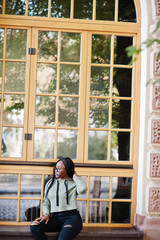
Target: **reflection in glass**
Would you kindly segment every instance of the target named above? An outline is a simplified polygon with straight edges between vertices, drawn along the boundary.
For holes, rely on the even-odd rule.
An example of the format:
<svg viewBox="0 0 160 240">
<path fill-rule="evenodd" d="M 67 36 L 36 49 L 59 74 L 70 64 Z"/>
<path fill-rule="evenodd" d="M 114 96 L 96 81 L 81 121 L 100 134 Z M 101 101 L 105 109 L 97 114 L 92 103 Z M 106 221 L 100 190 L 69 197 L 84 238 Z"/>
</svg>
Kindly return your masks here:
<svg viewBox="0 0 160 240">
<path fill-rule="evenodd" d="M 38 34 L 38 60 L 55 61 L 57 61 L 58 55 L 57 51 L 58 47 L 58 34 L 57 32 L 47 31 L 39 31 Z"/>
<path fill-rule="evenodd" d="M 70 7 L 71 5 L 70 0 L 51 0 L 51 15 L 52 17 L 61 18 L 70 18 Z"/>
<path fill-rule="evenodd" d="M 5 82 L 4 87 L 5 91 L 16 92 L 24 92 L 25 90 L 26 67 L 26 63 L 20 62 L 6 62 L 5 71 Z"/>
<path fill-rule="evenodd" d="M 55 125 L 56 105 L 56 97 L 44 96 L 37 96 L 36 99 L 36 104 L 35 121 L 35 125 L 44 126 L 51 126 Z"/>
<path fill-rule="evenodd" d="M 0 196 L 3 197 L 16 197 L 18 193 L 18 175 L 16 174 L 0 174 Z"/>
<path fill-rule="evenodd" d="M 61 61 L 64 62 L 80 62 L 80 52 L 81 38 L 81 34 L 77 33 L 71 33 L 67 32 L 69 33 L 61 33 Z"/>
<path fill-rule="evenodd" d="M 26 59 L 27 41 L 27 30 L 19 29 L 7 29 L 6 49 L 6 58 L 9 59 Z"/>
<path fill-rule="evenodd" d="M 0 29 L 0 59 L 4 58 L 3 57 L 3 52 L 4 38 L 4 29 Z"/>
<path fill-rule="evenodd" d="M 112 211 L 111 218 L 111 223 L 125 223 L 127 224 L 131 222 L 131 203 L 129 202 L 112 202 L 112 209 L 111 213 Z"/>
<path fill-rule="evenodd" d="M 65 94 L 79 94 L 79 89 L 80 71 L 80 67 L 76 65 L 66 65 L 62 64 L 61 66 L 60 64 L 60 93 Z"/>
<path fill-rule="evenodd" d="M 131 45 L 133 45 L 133 37 L 121 36 L 115 36 L 114 43 L 114 63 L 117 64 L 123 64 L 128 65 L 130 63 L 131 59 L 132 58 L 127 56 L 126 48 Z"/>
<path fill-rule="evenodd" d="M 30 175 L 22 174 L 21 177 L 21 197 L 41 197 L 41 175 Z"/>
<path fill-rule="evenodd" d="M 22 0 L 5 0 L 5 14 L 20 15 L 25 15 L 26 3 L 26 1 Z"/>
<path fill-rule="evenodd" d="M 65 97 L 60 97 L 59 100 L 59 114 L 58 118 L 59 124 L 60 126 L 77 127 L 78 125 L 78 110 L 79 98 Z"/>
<path fill-rule="evenodd" d="M 44 1 L 36 0 L 28 0 L 28 15 L 31 16 L 38 16 L 47 17 L 48 15 L 48 0 L 42 0 Z"/>
<path fill-rule="evenodd" d="M 87 197 L 87 192 L 79 194 L 77 196 L 78 199 L 86 199 Z M 85 182 L 86 185 L 88 185 L 88 177 L 86 176 L 80 176 L 81 180 L 84 182 Z"/>
<path fill-rule="evenodd" d="M 2 134 L 4 143 L 6 147 L 6 151 L 2 152 L 2 157 L 9 157 L 20 158 L 22 157 L 23 145 L 23 128 L 17 128 L 5 127 L 3 128 L 3 132 Z"/>
<path fill-rule="evenodd" d="M 110 185 L 110 178 L 108 177 L 92 176 L 90 178 L 90 185 L 89 190 L 90 188 L 90 193 L 89 197 L 92 198 L 105 199 L 109 199 Z"/>
<path fill-rule="evenodd" d="M 107 160 L 108 144 L 108 131 L 89 131 L 88 142 L 88 159 L 91 160 Z"/>
<path fill-rule="evenodd" d="M 21 222 L 28 221 L 32 221 L 39 217 L 40 217 L 40 209 L 41 203 L 40 205 L 40 200 L 30 200 L 26 199 L 28 200 L 20 200 L 20 220 Z"/>
<path fill-rule="evenodd" d="M 79 212 L 82 218 L 82 222 L 85 223 L 86 221 L 86 216 L 87 208 L 86 201 L 77 201 L 78 209 Z"/>
<path fill-rule="evenodd" d="M 90 200 L 89 207 L 89 223 L 108 223 L 108 219 L 109 207 L 109 202 L 92 201 L 92 203 Z"/>
<path fill-rule="evenodd" d="M 24 122 L 24 95 L 11 95 L 5 94 L 4 97 L 4 102 L 3 119 L 3 123 L 6 124 L 12 125 L 15 124 L 23 124 Z"/>
<path fill-rule="evenodd" d="M 93 5 L 93 0 L 86 0 L 84 1 L 74 0 L 74 18 L 79 19 L 92 19 Z"/>
<path fill-rule="evenodd" d="M 34 158 L 49 159 L 54 159 L 54 155 L 55 141 L 55 129 L 35 129 L 34 144 Z"/>
<path fill-rule="evenodd" d="M 132 83 L 132 69 L 124 68 L 114 68 L 113 75 L 113 95 L 116 96 L 127 97 L 131 97 Z"/>
<path fill-rule="evenodd" d="M 110 68 L 105 67 L 101 67 L 93 66 L 91 68 L 91 72 L 90 89 L 90 95 L 101 96 L 107 96 L 109 95 L 110 81 Z"/>
<path fill-rule="evenodd" d="M 0 92 L 2 88 L 2 76 L 3 66 L 3 62 L 0 62 Z"/>
<path fill-rule="evenodd" d="M 90 102 L 89 119 L 89 127 L 96 128 L 107 128 L 109 125 L 109 100 L 107 99 L 90 98 Z"/>
<path fill-rule="evenodd" d="M 118 7 L 119 5 L 118 14 L 118 21 L 129 22 L 136 22 L 136 11 L 135 7 L 134 0 L 119 0 L 119 4 Z"/>
<path fill-rule="evenodd" d="M 57 156 L 70 156 L 71 159 L 77 159 L 77 142 L 78 134 L 77 130 L 58 130 L 58 141 Z"/>
<path fill-rule="evenodd" d="M 0 14 L 2 14 L 3 8 L 3 0 L 0 0 Z"/>
<path fill-rule="evenodd" d="M 55 93 L 56 91 L 57 73 L 57 65 L 51 64 L 49 64 L 37 63 L 37 87 L 36 92 L 39 93 Z"/>
<path fill-rule="evenodd" d="M 9 199 L 0 199 L 0 221 L 16 221 L 17 219 L 17 206 L 18 202 L 17 200 Z"/>
<path fill-rule="evenodd" d="M 112 180 L 112 198 L 115 199 L 131 199 L 132 183 L 132 178 L 126 177 L 113 177 Z"/>
<path fill-rule="evenodd" d="M 1 121 L 1 93 L 0 95 L 0 123 Z"/>
<path fill-rule="evenodd" d="M 112 127 L 115 128 L 130 128 L 131 126 L 131 101 L 129 100 L 124 100 L 115 99 L 112 103 Z"/>
<path fill-rule="evenodd" d="M 110 155 L 111 161 L 129 161 L 130 157 L 130 132 L 118 132 L 114 131 L 116 132 L 111 132 L 111 151 Z"/>
<path fill-rule="evenodd" d="M 111 47 L 111 36 L 109 35 L 92 35 L 92 55 L 91 59 L 92 63 L 101 63 L 105 64 L 110 63 Z"/>
<path fill-rule="evenodd" d="M 99 1 L 97 0 L 96 3 L 96 20 L 101 20 L 114 21 L 115 9 L 115 0 L 103 0 Z"/>
</svg>

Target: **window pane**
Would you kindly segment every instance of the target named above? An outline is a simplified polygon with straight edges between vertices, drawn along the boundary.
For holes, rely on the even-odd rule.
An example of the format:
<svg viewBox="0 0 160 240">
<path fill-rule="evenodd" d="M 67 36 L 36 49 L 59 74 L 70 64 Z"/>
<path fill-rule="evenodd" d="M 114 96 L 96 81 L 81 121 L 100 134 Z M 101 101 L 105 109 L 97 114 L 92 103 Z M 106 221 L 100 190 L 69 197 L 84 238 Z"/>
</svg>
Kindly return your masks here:
<svg viewBox="0 0 160 240">
<path fill-rule="evenodd" d="M 111 47 L 111 36 L 109 35 L 92 35 L 92 60 L 91 58 L 92 63 L 101 63 L 105 64 L 110 63 Z"/>
<path fill-rule="evenodd" d="M 20 158 L 22 157 L 23 143 L 23 128 L 18 128 L 4 127 L 3 130 L 3 140 L 6 147 L 6 149 L 3 153 L 2 151 L 2 157 L 12 157 L 16 158 L 16 157 Z"/>
<path fill-rule="evenodd" d="M 101 96 L 107 96 L 109 95 L 110 81 L 110 68 L 103 67 L 99 67 L 96 66 L 92 67 L 91 68 L 91 73 L 90 90 L 90 95 Z"/>
<path fill-rule="evenodd" d="M 130 63 L 131 59 L 132 58 L 127 56 L 126 48 L 131 45 L 133 45 L 133 37 L 119 36 L 115 36 L 114 45 L 114 63 L 117 64 L 123 64 L 128 65 Z"/>
<path fill-rule="evenodd" d="M 108 219 L 109 207 L 109 202 L 104 202 L 94 201 L 89 203 L 89 223 L 108 223 Z"/>
<path fill-rule="evenodd" d="M 78 125 L 78 110 L 79 98 L 65 97 L 60 97 L 59 100 L 59 118 L 58 116 L 59 126 L 77 127 Z"/>
<path fill-rule="evenodd" d="M 20 62 L 6 62 L 5 71 L 5 80 L 4 87 L 5 91 L 16 92 L 23 92 L 25 91 L 25 87 L 26 71 L 26 63 Z"/>
<path fill-rule="evenodd" d="M 111 161 L 129 161 L 130 157 L 130 132 L 112 132 L 111 135 L 111 151 L 110 155 Z"/>
<path fill-rule="evenodd" d="M 23 221 L 32 221 L 39 217 L 40 217 L 40 201 L 38 200 L 20 200 L 20 219 L 21 223 Z"/>
<path fill-rule="evenodd" d="M 42 126 L 53 126 L 55 125 L 56 107 L 56 97 L 44 96 L 37 96 L 36 99 L 36 104 L 35 121 L 35 125 Z"/>
<path fill-rule="evenodd" d="M 3 6 L 3 0 L 0 0 L 0 14 L 2 14 Z"/>
<path fill-rule="evenodd" d="M 88 159 L 91 160 L 107 160 L 108 142 L 108 131 L 89 131 L 89 135 L 88 140 L 89 141 L 88 146 Z"/>
<path fill-rule="evenodd" d="M 51 0 L 51 15 L 52 17 L 61 18 L 70 18 L 70 14 L 71 0 Z"/>
<path fill-rule="evenodd" d="M 112 202 L 112 208 L 111 223 L 126 223 L 126 224 L 131 222 L 131 203 L 125 202 Z"/>
<path fill-rule="evenodd" d="M 26 1 L 22 0 L 5 0 L 5 14 L 20 15 L 25 15 L 26 3 Z"/>
<path fill-rule="evenodd" d="M 3 53 L 4 39 L 4 29 L 0 29 L 0 59 L 4 58 L 3 57 Z"/>
<path fill-rule="evenodd" d="M 6 48 L 6 58 L 9 59 L 26 59 L 27 41 L 27 30 L 13 29 L 7 29 L 7 33 Z"/>
<path fill-rule="evenodd" d="M 48 15 L 48 0 L 28 0 L 28 15 L 31 16 L 38 16 L 47 17 Z"/>
<path fill-rule="evenodd" d="M 136 22 L 136 12 L 135 7 L 134 0 L 119 0 L 118 18 L 118 21 L 131 22 Z"/>
<path fill-rule="evenodd" d="M 34 158 L 50 159 L 54 159 L 54 155 L 55 141 L 55 130 L 53 129 L 35 129 L 34 144 Z M 44 143 L 45 141 L 45 145 Z"/>
<path fill-rule="evenodd" d="M 17 219 L 17 206 L 18 202 L 17 200 L 5 199 L 0 199 L 0 221 L 16 221 Z"/>
<path fill-rule="evenodd" d="M 0 174 L 0 196 L 3 197 L 16 197 L 18 193 L 18 175 L 16 174 Z"/>
<path fill-rule="evenodd" d="M 114 68 L 113 77 L 113 95 L 116 96 L 127 97 L 131 97 L 132 93 L 131 94 L 132 88 L 132 69 L 122 68 Z"/>
<path fill-rule="evenodd" d="M 64 62 L 80 62 L 80 54 L 81 38 L 81 34 L 77 33 L 62 33 L 61 36 L 61 61 Z"/>
<path fill-rule="evenodd" d="M 65 94 L 79 94 L 79 90 L 80 72 L 80 67 L 75 65 L 60 65 L 60 93 Z"/>
<path fill-rule="evenodd" d="M 2 76 L 3 66 L 3 62 L 0 62 L 0 92 L 2 88 Z"/>
<path fill-rule="evenodd" d="M 93 0 L 84 0 L 78 1 L 80 0 L 74 0 L 74 18 L 79 19 L 92 19 L 93 5 Z"/>
<path fill-rule="evenodd" d="M 115 199 L 131 199 L 132 183 L 132 178 L 126 177 L 113 177 L 112 180 L 112 198 Z"/>
<path fill-rule="evenodd" d="M 96 3 L 96 20 L 101 20 L 114 21 L 115 9 L 115 0 L 99 0 L 99 1 L 97 0 Z"/>
<path fill-rule="evenodd" d="M 76 130 L 58 130 L 58 152 L 57 156 L 70 156 L 71 159 L 77 159 L 77 145 L 78 131 Z"/>
<path fill-rule="evenodd" d="M 4 102 L 3 119 L 3 123 L 6 124 L 12 125 L 15 124 L 23 124 L 24 122 L 24 96 L 22 95 L 6 95 L 8 94 L 4 95 Z"/>
<path fill-rule="evenodd" d="M 38 60 L 55 61 L 57 61 L 58 55 L 57 51 L 58 47 L 58 34 L 57 32 L 45 31 L 39 31 L 38 34 Z"/>
<path fill-rule="evenodd" d="M 85 223 L 86 222 L 86 218 L 87 206 L 86 201 L 77 201 L 78 209 L 80 214 L 82 218 L 82 222 Z"/>
<path fill-rule="evenodd" d="M 117 100 L 113 100 L 112 105 L 112 127 L 115 128 L 130 128 L 131 126 L 131 101 L 127 100 L 123 100 L 115 99 Z"/>
<path fill-rule="evenodd" d="M 21 197 L 41 197 L 41 175 L 30 175 L 22 174 L 21 177 Z"/>
<path fill-rule="evenodd" d="M 89 197 L 92 198 L 109 199 L 110 185 L 110 178 L 108 177 L 99 177 L 94 176 L 90 177 L 90 193 Z"/>
</svg>

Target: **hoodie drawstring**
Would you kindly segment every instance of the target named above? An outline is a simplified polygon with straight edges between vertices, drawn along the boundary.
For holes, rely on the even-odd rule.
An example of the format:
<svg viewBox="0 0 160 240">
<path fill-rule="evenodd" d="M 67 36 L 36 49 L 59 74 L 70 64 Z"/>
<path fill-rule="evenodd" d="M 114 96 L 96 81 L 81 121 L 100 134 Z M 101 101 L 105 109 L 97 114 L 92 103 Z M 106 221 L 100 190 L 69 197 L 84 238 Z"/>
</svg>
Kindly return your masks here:
<svg viewBox="0 0 160 240">
<path fill-rule="evenodd" d="M 68 186 L 66 182 L 66 181 L 65 179 L 64 183 L 66 190 L 66 200 L 68 206 Z"/>
</svg>

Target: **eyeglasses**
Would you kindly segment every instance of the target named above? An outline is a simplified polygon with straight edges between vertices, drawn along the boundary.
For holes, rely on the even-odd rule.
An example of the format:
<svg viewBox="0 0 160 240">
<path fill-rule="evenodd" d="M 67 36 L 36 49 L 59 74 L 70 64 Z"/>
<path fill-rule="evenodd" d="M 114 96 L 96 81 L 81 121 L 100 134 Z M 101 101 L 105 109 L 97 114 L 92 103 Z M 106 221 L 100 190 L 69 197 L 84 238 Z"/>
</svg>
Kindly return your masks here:
<svg viewBox="0 0 160 240">
<path fill-rule="evenodd" d="M 55 168 L 55 171 L 59 172 L 63 169 L 66 169 L 64 168 Z"/>
</svg>

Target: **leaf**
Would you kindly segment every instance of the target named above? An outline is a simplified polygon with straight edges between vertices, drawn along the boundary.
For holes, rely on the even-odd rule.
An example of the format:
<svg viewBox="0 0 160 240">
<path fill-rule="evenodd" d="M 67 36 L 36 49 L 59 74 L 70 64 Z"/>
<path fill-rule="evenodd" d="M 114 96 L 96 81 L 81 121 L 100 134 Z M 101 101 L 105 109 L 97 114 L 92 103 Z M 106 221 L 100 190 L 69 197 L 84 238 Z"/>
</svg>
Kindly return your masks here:
<svg viewBox="0 0 160 240">
<path fill-rule="evenodd" d="M 160 20 L 157 24 L 155 29 L 152 33 L 158 32 L 157 31 L 160 27 Z"/>
</svg>

